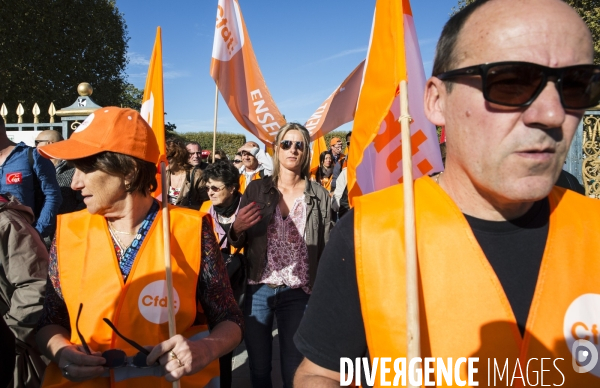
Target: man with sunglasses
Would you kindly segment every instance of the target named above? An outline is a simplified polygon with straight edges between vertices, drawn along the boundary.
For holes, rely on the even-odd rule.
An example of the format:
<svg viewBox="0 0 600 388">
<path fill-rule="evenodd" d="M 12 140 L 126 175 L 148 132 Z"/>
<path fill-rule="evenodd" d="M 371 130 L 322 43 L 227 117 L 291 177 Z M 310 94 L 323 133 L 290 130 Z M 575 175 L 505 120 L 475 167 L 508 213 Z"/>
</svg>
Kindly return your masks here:
<svg viewBox="0 0 600 388">
<path fill-rule="evenodd" d="M 264 177 L 272 174 L 272 162 L 268 156 L 261 150 L 257 143 L 250 141 L 243 145 L 238 150 L 238 154 L 241 155 L 241 159 L 242 165 L 240 169 L 240 192 L 243 194 L 250 182 L 254 180 L 263 179 Z"/>
<path fill-rule="evenodd" d="M 69 165 L 66 160 L 56 159 L 50 159 L 56 170 L 56 177 L 61 191 L 62 201 L 60 208 L 58 210 L 58 214 L 64 214 L 84 209 L 86 206 L 80 192 L 72 189 L 71 184 L 75 169 L 74 166 Z M 62 141 L 64 140 L 60 132 L 53 130 L 46 130 L 39 133 L 35 141 L 36 148 Z"/>
<path fill-rule="evenodd" d="M 452 357 L 457 375 L 448 385 L 474 380 L 484 387 L 494 372 L 494 362 L 508 367 L 500 385 L 550 385 L 568 387 L 588 387 L 600 385 L 600 363 L 595 364 L 592 356 L 599 351 L 597 328 L 600 310 L 600 251 L 588 242 L 597 240 L 600 229 L 600 202 L 554 186 L 583 112 L 600 102 L 600 67 L 592 65 L 594 51 L 590 31 L 572 8 L 560 0 L 477 0 L 453 16 L 444 28 L 437 47 L 432 76 L 425 88 L 425 114 L 434 124 L 446 127 L 447 143 L 446 171 L 442 174 L 417 179 L 414 184 L 420 308 L 421 357 L 436 357 L 435 363 Z M 345 370 L 340 371 L 341 358 L 370 357 L 373 367 L 375 357 L 379 358 L 378 383 L 384 356 L 397 360 L 407 355 L 407 313 L 402 184 L 395 186 L 355 199 L 353 209 L 337 224 L 320 261 L 318 277 L 304 319 L 295 336 L 296 347 L 306 356 L 296 375 L 295 387 L 338 386 Z M 436 381 L 435 365 L 417 361 L 427 381 Z M 472 367 L 456 365 L 461 357 L 477 357 Z M 387 362 L 387 367 L 393 378 L 396 364 Z M 412 360 L 404 360 L 406 369 Z"/>
</svg>

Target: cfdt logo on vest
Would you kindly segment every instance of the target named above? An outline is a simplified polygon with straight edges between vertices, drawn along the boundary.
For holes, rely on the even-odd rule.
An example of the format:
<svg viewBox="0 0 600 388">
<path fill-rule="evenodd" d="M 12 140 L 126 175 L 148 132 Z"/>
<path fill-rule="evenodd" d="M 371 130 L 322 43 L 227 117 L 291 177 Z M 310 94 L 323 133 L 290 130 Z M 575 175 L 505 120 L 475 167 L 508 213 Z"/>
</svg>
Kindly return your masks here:
<svg viewBox="0 0 600 388">
<path fill-rule="evenodd" d="M 599 353 L 600 353 L 600 294 L 590 294 L 582 295 L 575 299 L 570 305 L 565 315 L 563 329 L 566 342 L 568 347 L 571 351 L 572 357 L 572 366 L 576 373 L 590 373 L 596 377 L 600 377 Z"/>
<path fill-rule="evenodd" d="M 160 280 L 151 283 L 144 287 L 138 298 L 138 307 L 143 317 L 150 322 L 157 324 L 161 324 L 168 321 L 167 285 L 165 280 Z M 174 314 L 178 313 L 180 306 L 180 300 L 176 289 L 173 287 L 173 300 Z"/>
</svg>

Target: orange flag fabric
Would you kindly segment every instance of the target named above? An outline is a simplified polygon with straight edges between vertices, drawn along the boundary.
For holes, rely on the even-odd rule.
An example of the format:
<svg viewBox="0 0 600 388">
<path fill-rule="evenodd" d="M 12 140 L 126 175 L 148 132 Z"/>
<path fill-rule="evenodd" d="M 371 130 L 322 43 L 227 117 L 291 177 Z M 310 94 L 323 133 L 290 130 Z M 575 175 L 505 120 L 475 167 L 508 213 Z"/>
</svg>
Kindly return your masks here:
<svg viewBox="0 0 600 388">
<path fill-rule="evenodd" d="M 309 130 L 312 140 L 319 138 L 334 130 L 340 126 L 353 120 L 355 115 L 361 84 L 362 84 L 365 61 L 363 60 L 331 95 L 326 99 L 306 122 L 305 127 Z"/>
<path fill-rule="evenodd" d="M 424 112 L 423 97 L 426 80 L 425 76 L 409 0 L 377 0 L 373 25 L 363 80 L 354 121 L 352 139 L 352 151 L 349 156 L 348 167 L 348 185 L 349 199 L 387 187 L 402 181 L 403 174 L 402 167 L 401 130 L 399 121 L 400 111 L 398 91 L 400 80 L 406 80 L 408 84 L 409 112 L 412 117 L 410 128 L 413 158 L 413 178 L 443 170 L 441 158 L 435 126 L 426 119 Z"/>
<path fill-rule="evenodd" d="M 164 122 L 164 103 L 163 80 L 162 51 L 161 28 L 158 27 L 154 46 L 149 66 L 144 92 L 140 114 L 148 123 L 152 128 L 158 142 L 160 153 L 160 157 L 158 164 L 163 161 L 167 164 Z M 160 173 L 158 169 L 157 176 L 158 187 L 154 194 L 155 197 L 159 198 L 161 194 Z"/>
<path fill-rule="evenodd" d="M 324 136 L 322 136 L 317 139 L 313 141 L 310 171 L 311 174 L 316 174 L 317 170 L 320 165 L 320 156 L 322 152 L 327 151 L 327 147 Z"/>
<path fill-rule="evenodd" d="M 258 65 L 239 5 L 238 0 L 218 0 L 216 23 L 210 72 L 231 112 L 240 124 L 266 144 L 272 144 L 276 134 L 286 121 L 273 100 Z"/>
</svg>

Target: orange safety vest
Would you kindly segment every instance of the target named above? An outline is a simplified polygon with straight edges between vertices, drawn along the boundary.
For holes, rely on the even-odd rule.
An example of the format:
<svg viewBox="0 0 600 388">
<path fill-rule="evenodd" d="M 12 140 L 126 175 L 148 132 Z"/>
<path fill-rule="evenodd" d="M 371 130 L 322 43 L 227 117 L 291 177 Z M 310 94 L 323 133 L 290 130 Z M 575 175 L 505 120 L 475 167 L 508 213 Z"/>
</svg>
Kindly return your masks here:
<svg viewBox="0 0 600 388">
<path fill-rule="evenodd" d="M 576 373 L 572 365 L 571 349 L 575 340 L 586 339 L 599 351 L 600 303 L 600 251 L 596 244 L 600 231 L 600 202 L 579 195 L 571 191 L 555 187 L 549 195 L 551 212 L 546 246 L 523 339 L 520 334 L 511 306 L 495 273 L 480 247 L 466 219 L 451 198 L 429 176 L 415 180 L 415 204 L 417 247 L 419 266 L 421 357 L 452 357 L 454 361 L 461 357 L 479 357 L 475 379 L 482 386 L 494 386 L 494 358 L 501 373 L 508 358 L 508 375 L 512 380 L 512 386 L 524 386 L 521 376 L 526 377 L 525 386 L 533 385 L 541 370 L 541 358 L 552 358 L 543 364 L 544 385 L 564 383 L 562 387 L 585 387 L 600 386 L 600 363 L 589 373 Z M 397 358 L 406 357 L 406 297 L 402 184 L 357 199 L 355 209 L 355 235 L 357 279 L 361 306 L 370 358 L 385 357 Z M 467 381 L 467 365 L 462 363 L 461 379 Z M 503 381 L 496 373 L 498 386 L 507 386 L 507 375 Z M 375 381 L 380 382 L 379 374 Z"/>
<path fill-rule="evenodd" d="M 245 173 L 243 173 L 241 174 L 240 175 L 239 181 L 240 185 L 240 193 L 242 194 L 245 192 L 247 184 L 246 183 L 246 177 Z M 257 171 L 252 177 L 251 181 L 262 179 L 260 173 L 262 170 L 261 171 Z"/>
<path fill-rule="evenodd" d="M 81 344 L 75 326 L 79 304 L 84 303 L 78 327 L 92 350 L 122 349 L 129 356 L 135 355 L 137 350 L 117 336 L 102 318 L 109 318 L 122 334 L 144 346 L 155 345 L 168 339 L 168 320 L 162 232 L 162 211 L 158 213 L 136 257 L 126 283 L 123 280 L 105 218 L 82 211 L 59 216 L 57 226 L 57 254 L 62 293 L 69 312 L 72 344 Z M 171 225 L 171 262 L 173 277 L 176 332 L 188 338 L 198 339 L 208 335 L 208 327 L 204 325 L 192 326 L 197 316 L 196 290 L 201 264 L 201 226 L 202 214 L 192 210 L 169 206 Z M 128 378 L 124 373 L 133 373 L 135 368 L 125 368 L 110 370 L 110 377 L 102 377 L 79 383 L 71 382 L 63 377 L 61 371 L 55 363 L 51 363 L 46 370 L 43 387 L 80 387 L 105 388 L 172 387 L 163 377 L 142 377 Z M 203 387 L 219 374 L 219 360 L 215 360 L 199 373 L 181 379 L 182 388 Z"/>
</svg>

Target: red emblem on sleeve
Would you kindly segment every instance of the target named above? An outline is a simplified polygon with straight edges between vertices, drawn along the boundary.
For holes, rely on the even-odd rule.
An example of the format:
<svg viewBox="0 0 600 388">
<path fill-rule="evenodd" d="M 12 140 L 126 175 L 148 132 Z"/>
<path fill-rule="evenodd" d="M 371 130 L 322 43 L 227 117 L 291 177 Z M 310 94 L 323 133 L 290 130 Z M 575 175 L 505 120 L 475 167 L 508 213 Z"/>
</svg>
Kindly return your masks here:
<svg viewBox="0 0 600 388">
<path fill-rule="evenodd" d="M 7 173 L 6 176 L 6 184 L 20 184 L 22 181 L 22 173 L 18 172 L 14 172 L 16 173 Z"/>
</svg>

